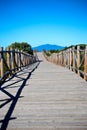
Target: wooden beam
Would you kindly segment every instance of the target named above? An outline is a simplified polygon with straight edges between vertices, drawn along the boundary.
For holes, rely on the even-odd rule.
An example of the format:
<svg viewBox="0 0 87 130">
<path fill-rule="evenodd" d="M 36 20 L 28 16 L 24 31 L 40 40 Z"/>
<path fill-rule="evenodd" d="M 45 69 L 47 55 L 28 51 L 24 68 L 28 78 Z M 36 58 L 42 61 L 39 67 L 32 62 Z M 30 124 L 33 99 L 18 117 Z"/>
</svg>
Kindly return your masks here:
<svg viewBox="0 0 87 130">
<path fill-rule="evenodd" d="M 79 72 L 80 62 L 80 46 L 77 46 L 77 64 L 78 74 L 80 77 L 80 70 Z"/>
<path fill-rule="evenodd" d="M 87 47 L 86 45 L 85 51 L 85 55 L 84 66 L 84 79 L 87 80 Z"/>
<path fill-rule="evenodd" d="M 4 74 L 4 66 L 3 53 L 3 47 L 0 47 L 1 54 L 0 59 L 1 57 L 1 62 L 0 66 L 1 68 L 0 67 L 1 71 L 1 78 Z"/>
</svg>

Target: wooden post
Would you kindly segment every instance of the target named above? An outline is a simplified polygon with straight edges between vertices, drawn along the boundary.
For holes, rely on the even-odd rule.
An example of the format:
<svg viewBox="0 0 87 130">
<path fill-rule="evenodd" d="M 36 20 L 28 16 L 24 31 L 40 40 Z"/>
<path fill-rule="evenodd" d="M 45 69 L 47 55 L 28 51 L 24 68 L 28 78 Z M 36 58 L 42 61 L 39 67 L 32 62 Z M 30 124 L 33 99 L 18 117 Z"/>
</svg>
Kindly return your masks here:
<svg viewBox="0 0 87 130">
<path fill-rule="evenodd" d="M 68 48 L 68 67 L 70 70 L 70 50 Z"/>
<path fill-rule="evenodd" d="M 80 77 L 80 69 L 79 71 L 80 63 L 80 46 L 77 46 L 77 64 L 78 74 Z"/>
<path fill-rule="evenodd" d="M 58 66 L 59 64 L 59 52 L 58 54 Z"/>
<path fill-rule="evenodd" d="M 30 66 L 30 56 L 28 56 L 28 63 Z"/>
<path fill-rule="evenodd" d="M 28 57 L 28 66 L 29 64 L 29 55 Z"/>
<path fill-rule="evenodd" d="M 62 66 L 64 66 L 64 52 L 62 50 Z"/>
<path fill-rule="evenodd" d="M 23 68 L 25 65 L 25 57 L 23 52 L 22 51 L 23 63 Z"/>
<path fill-rule="evenodd" d="M 65 49 L 64 56 L 64 65 L 66 68 L 67 64 L 67 51 Z"/>
<path fill-rule="evenodd" d="M 59 64 L 59 53 L 57 53 L 57 64 Z"/>
<path fill-rule="evenodd" d="M 63 63 L 62 63 L 64 67 L 65 65 L 65 51 L 62 52 L 63 59 Z"/>
<path fill-rule="evenodd" d="M 68 65 L 68 48 L 66 51 L 66 68 Z"/>
<path fill-rule="evenodd" d="M 65 51 L 63 51 L 63 66 L 65 66 Z"/>
<path fill-rule="evenodd" d="M 75 73 L 75 47 L 74 46 L 72 47 L 73 53 L 73 70 Z"/>
<path fill-rule="evenodd" d="M 70 60 L 69 58 L 70 64 L 69 62 L 70 67 L 69 65 L 70 70 L 72 70 L 72 65 L 71 67 L 72 61 L 72 52 L 71 54 L 72 49 L 71 48 L 69 49 L 70 53 Z"/>
<path fill-rule="evenodd" d="M 62 57 L 61 51 L 60 54 L 60 66 L 62 62 L 62 60 L 61 55 Z"/>
<path fill-rule="evenodd" d="M 27 65 L 29 65 L 29 56 L 27 56 Z"/>
<path fill-rule="evenodd" d="M 22 66 L 24 66 L 23 61 L 23 51 L 21 49 L 21 58 Z"/>
<path fill-rule="evenodd" d="M 63 65 L 63 52 L 61 50 L 61 65 Z"/>
<path fill-rule="evenodd" d="M 64 67 L 66 67 L 66 51 L 67 50 L 63 51 L 64 63 Z"/>
<path fill-rule="evenodd" d="M 60 66 L 61 64 L 61 51 L 60 53 Z"/>
<path fill-rule="evenodd" d="M 87 80 L 87 47 L 86 45 L 85 51 L 85 55 L 84 66 L 84 79 Z"/>
<path fill-rule="evenodd" d="M 59 54 L 59 63 L 61 66 L 61 51 Z"/>
<path fill-rule="evenodd" d="M 28 64 L 28 56 L 26 54 L 27 66 Z"/>
<path fill-rule="evenodd" d="M 25 55 L 25 67 L 27 65 L 27 61 L 26 54 Z"/>
<path fill-rule="evenodd" d="M 21 70 L 21 57 L 19 49 L 18 52 L 18 58 L 19 62 L 18 67 L 19 65 L 19 70 Z"/>
<path fill-rule="evenodd" d="M 57 64 L 56 63 L 56 54 L 54 52 L 52 55 L 53 59 L 53 63 Z"/>
<path fill-rule="evenodd" d="M 60 64 L 60 52 L 59 54 L 59 66 Z"/>
<path fill-rule="evenodd" d="M 58 54 L 58 63 L 60 66 L 60 51 Z"/>
<path fill-rule="evenodd" d="M 11 69 L 10 58 L 10 48 L 7 48 L 7 63 L 9 70 Z"/>
<path fill-rule="evenodd" d="M 56 53 L 56 64 L 58 64 L 58 58 Z"/>
<path fill-rule="evenodd" d="M 3 47 L 0 48 L 1 54 L 0 59 L 1 57 L 1 63 L 0 65 L 1 69 L 0 67 L 1 71 L 1 78 L 4 74 L 4 67 L 3 54 Z"/>
<path fill-rule="evenodd" d="M 15 69 L 14 60 L 14 53 L 12 47 L 11 50 L 11 65 L 12 73 L 14 73 L 14 67 Z"/>
<path fill-rule="evenodd" d="M 25 55 L 23 52 L 24 58 L 24 66 L 26 66 Z"/>
<path fill-rule="evenodd" d="M 30 56 L 28 57 L 29 59 L 29 66 L 30 64 Z"/>
<path fill-rule="evenodd" d="M 18 54 L 18 50 L 16 48 L 15 53 L 15 57 L 16 67 L 18 71 L 18 61 L 19 63 Z"/>
</svg>

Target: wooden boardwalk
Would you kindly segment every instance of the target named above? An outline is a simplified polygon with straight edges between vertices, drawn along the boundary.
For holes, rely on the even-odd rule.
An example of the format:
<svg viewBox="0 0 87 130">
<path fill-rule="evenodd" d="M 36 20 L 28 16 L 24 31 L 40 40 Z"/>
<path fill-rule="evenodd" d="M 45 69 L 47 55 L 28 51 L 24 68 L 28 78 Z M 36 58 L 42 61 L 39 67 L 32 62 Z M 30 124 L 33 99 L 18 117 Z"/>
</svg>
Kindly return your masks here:
<svg viewBox="0 0 87 130">
<path fill-rule="evenodd" d="M 41 53 L 37 53 L 40 60 L 40 64 L 36 63 L 27 68 L 20 72 L 14 75 L 14 77 L 0 87 L 0 124 L 1 130 L 87 130 L 87 82 L 73 72 L 67 69 L 50 63 L 46 61 Z"/>
</svg>

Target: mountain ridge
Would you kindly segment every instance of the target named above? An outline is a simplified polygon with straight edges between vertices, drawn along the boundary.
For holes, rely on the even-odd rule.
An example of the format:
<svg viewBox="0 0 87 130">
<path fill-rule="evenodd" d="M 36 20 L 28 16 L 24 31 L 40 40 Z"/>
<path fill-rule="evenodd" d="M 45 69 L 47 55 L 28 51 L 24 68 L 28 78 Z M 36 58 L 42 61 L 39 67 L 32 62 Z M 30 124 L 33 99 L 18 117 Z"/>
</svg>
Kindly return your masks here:
<svg viewBox="0 0 87 130">
<path fill-rule="evenodd" d="M 49 51 L 47 50 L 61 50 L 65 48 L 65 47 L 59 45 L 47 44 L 42 44 L 44 45 L 40 45 L 32 48 L 34 49 L 32 50 L 36 50 L 41 52 L 41 51 L 45 50 Z"/>
</svg>

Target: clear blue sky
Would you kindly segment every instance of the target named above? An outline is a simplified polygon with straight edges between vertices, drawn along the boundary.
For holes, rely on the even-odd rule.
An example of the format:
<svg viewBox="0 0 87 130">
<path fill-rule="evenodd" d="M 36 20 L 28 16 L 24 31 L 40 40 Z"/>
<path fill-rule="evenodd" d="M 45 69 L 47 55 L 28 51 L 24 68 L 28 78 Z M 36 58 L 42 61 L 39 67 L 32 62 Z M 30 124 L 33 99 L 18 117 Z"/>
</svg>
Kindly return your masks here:
<svg viewBox="0 0 87 130">
<path fill-rule="evenodd" d="M 43 44 L 58 44 L 56 45 L 66 46 L 73 45 L 81 43 L 87 43 L 87 0 L 0 0 L 0 46 L 6 47 L 10 44 L 14 42 L 27 42 L 31 44 L 33 46 L 35 46 Z"/>
</svg>

